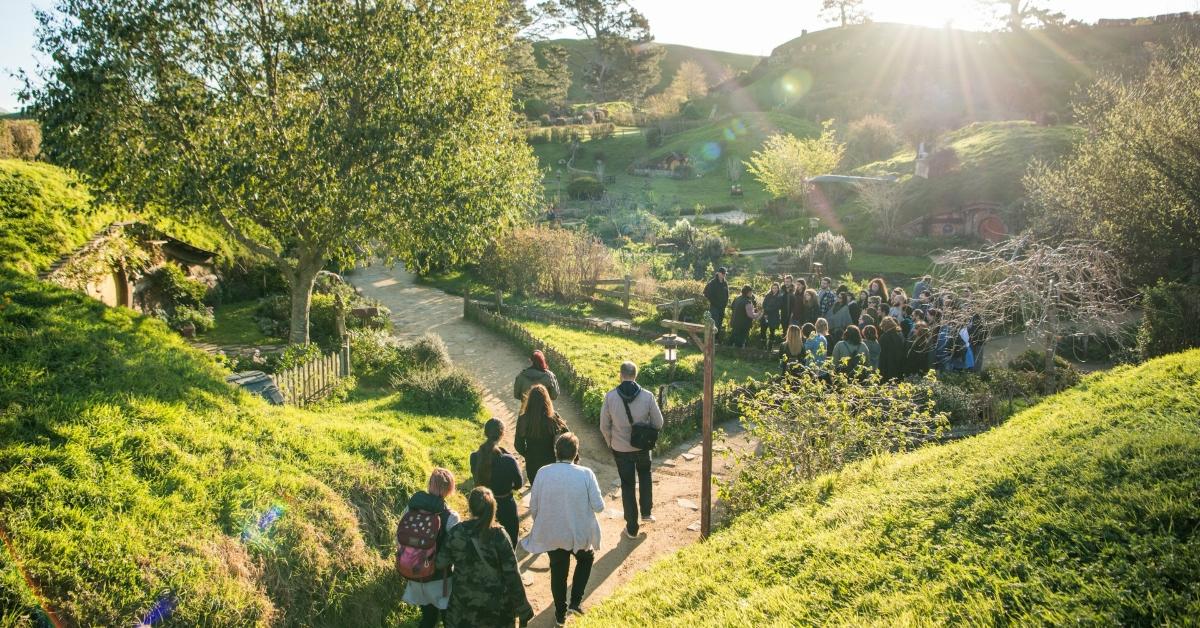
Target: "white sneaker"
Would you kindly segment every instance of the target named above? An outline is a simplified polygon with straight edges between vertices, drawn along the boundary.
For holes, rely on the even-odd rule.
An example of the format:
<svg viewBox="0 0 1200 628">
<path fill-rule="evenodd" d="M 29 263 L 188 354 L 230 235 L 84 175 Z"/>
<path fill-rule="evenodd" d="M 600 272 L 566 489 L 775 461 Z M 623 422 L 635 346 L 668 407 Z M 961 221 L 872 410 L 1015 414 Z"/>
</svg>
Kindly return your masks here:
<svg viewBox="0 0 1200 628">
<path fill-rule="evenodd" d="M 626 538 L 632 540 L 636 540 L 644 536 L 644 532 L 639 531 L 638 535 L 634 535 L 629 532 L 627 528 L 623 528 L 622 535 Z"/>
<path fill-rule="evenodd" d="M 645 524 L 648 523 L 652 523 L 656 521 L 656 518 L 652 515 L 646 515 L 641 517 L 641 523 Z"/>
</svg>

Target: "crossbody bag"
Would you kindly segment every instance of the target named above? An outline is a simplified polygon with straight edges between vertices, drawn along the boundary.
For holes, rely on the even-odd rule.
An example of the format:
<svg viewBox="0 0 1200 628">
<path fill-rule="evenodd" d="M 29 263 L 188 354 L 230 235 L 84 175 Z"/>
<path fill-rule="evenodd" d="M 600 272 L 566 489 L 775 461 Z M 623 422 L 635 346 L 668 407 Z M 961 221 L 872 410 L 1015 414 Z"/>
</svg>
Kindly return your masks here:
<svg viewBox="0 0 1200 628">
<path fill-rule="evenodd" d="M 621 399 L 624 406 L 626 415 L 632 430 L 630 441 L 630 445 L 640 450 L 652 450 L 656 445 L 660 430 L 648 424 L 638 424 L 633 421 L 631 410 L 628 401 L 622 396 L 618 395 Z"/>
</svg>

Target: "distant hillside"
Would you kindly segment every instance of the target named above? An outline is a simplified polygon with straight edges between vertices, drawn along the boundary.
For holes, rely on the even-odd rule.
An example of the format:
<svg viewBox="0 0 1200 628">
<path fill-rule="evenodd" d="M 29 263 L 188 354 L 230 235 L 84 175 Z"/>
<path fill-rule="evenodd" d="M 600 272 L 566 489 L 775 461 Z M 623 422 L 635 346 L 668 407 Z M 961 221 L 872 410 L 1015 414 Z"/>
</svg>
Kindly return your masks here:
<svg viewBox="0 0 1200 628">
<path fill-rule="evenodd" d="M 586 615 L 580 626 L 654 625 L 682 627 L 768 625 L 896 626 L 901 625 L 1192 625 L 1200 613 L 1200 438 L 1200 349 L 1089 378 L 1082 385 L 1050 398 L 983 435 L 904 454 L 880 456 L 795 487 L 788 509 L 748 514 L 714 536 L 655 564 Z"/>
<path fill-rule="evenodd" d="M 905 201 L 904 216 L 911 219 L 927 213 L 951 210 L 975 202 L 997 203 L 1003 206 L 1015 206 L 1024 195 L 1022 178 L 1033 160 L 1053 161 L 1065 154 L 1083 135 L 1081 128 L 1070 126 L 1041 127 L 1028 121 L 974 123 L 943 135 L 932 145 L 934 150 L 952 149 L 959 163 L 950 172 L 926 179 L 911 178 Z M 906 148 L 891 159 L 859 167 L 853 173 L 865 175 L 911 175 L 915 168 L 915 151 Z"/>
<path fill-rule="evenodd" d="M 717 76 L 722 67 L 728 65 L 735 74 L 742 71 L 748 71 L 760 61 L 762 57 L 688 47 L 680 45 L 655 43 L 667 50 L 661 65 L 661 79 L 659 84 L 652 89 L 650 93 L 661 91 L 669 83 L 682 63 L 689 60 L 699 63 L 712 78 Z M 588 53 L 593 45 L 588 40 L 566 39 L 558 39 L 535 43 L 535 48 L 551 44 L 563 47 L 568 53 L 568 66 L 572 74 L 571 86 L 568 91 L 568 99 L 573 102 L 585 102 L 591 99 L 584 86 L 584 79 Z"/>
<path fill-rule="evenodd" d="M 1200 37 L 1200 21 L 1163 24 L 1096 26 L 1056 30 L 984 33 L 881 23 L 831 29 L 807 34 L 777 47 L 767 61 L 714 99 L 724 111 L 781 110 L 803 117 L 850 119 L 869 113 L 880 113 L 900 122 L 912 116 L 936 116 L 946 121 L 945 128 L 955 128 L 969 121 L 993 119 L 1034 119 L 1043 114 L 1067 115 L 1070 96 L 1077 86 L 1091 82 L 1099 72 L 1112 71 L 1134 74 L 1146 65 L 1149 57 L 1148 45 L 1169 45 L 1176 37 Z"/>
</svg>

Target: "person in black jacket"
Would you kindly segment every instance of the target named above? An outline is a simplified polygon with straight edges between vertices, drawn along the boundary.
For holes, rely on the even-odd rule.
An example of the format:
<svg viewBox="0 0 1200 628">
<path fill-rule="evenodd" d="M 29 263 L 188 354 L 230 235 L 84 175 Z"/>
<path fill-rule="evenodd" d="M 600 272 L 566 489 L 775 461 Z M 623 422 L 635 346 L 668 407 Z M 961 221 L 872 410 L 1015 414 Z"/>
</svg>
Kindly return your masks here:
<svg viewBox="0 0 1200 628">
<path fill-rule="evenodd" d="M 790 275 L 785 275 L 780 290 L 782 296 L 781 313 L 781 326 L 786 330 L 791 325 L 791 299 L 795 289 L 794 278 Z"/>
<path fill-rule="evenodd" d="M 716 328 L 718 342 L 722 335 L 725 311 L 729 302 L 729 288 L 726 279 L 728 270 L 724 267 L 720 267 L 704 289 L 704 295 L 709 302 L 710 312 Z"/>
<path fill-rule="evenodd" d="M 731 337 L 733 346 L 740 348 L 745 347 L 753 322 L 761 317 L 761 312 L 756 310 L 752 287 L 746 284 L 741 290 L 740 296 L 734 300 L 732 306 L 731 323 L 732 333 Z"/>
<path fill-rule="evenodd" d="M 525 457 L 526 472 L 531 486 L 535 480 L 537 473 L 542 467 L 555 462 L 554 443 L 558 436 L 569 431 L 563 419 L 555 410 L 547 388 L 536 383 L 529 391 L 522 406 L 516 425 L 515 443 L 516 451 Z"/>
<path fill-rule="evenodd" d="M 883 319 L 880 327 L 882 334 L 879 339 L 880 350 L 879 361 L 879 369 L 882 379 L 894 381 L 902 378 L 905 373 L 906 344 L 900 327 L 894 318 L 888 316 Z"/>
<path fill-rule="evenodd" d="M 906 356 L 906 374 L 924 377 L 932 367 L 932 357 L 935 341 L 931 329 L 923 322 L 918 322 L 914 329 L 912 342 L 909 344 Z"/>
<path fill-rule="evenodd" d="M 486 440 L 477 451 L 470 453 L 470 464 L 474 481 L 476 486 L 489 488 L 494 495 L 497 508 L 496 519 L 507 532 L 510 541 L 515 548 L 519 533 L 519 521 L 514 493 L 524 485 L 524 479 L 519 463 L 513 455 L 498 444 L 506 432 L 504 423 L 500 419 L 491 418 L 484 425 Z"/>
<path fill-rule="evenodd" d="M 771 283 L 770 291 L 764 296 L 762 305 L 763 317 L 760 324 L 761 338 L 765 343 L 765 349 L 770 350 L 775 341 L 775 335 L 781 324 L 784 296 L 780 289 L 779 282 Z"/>
</svg>

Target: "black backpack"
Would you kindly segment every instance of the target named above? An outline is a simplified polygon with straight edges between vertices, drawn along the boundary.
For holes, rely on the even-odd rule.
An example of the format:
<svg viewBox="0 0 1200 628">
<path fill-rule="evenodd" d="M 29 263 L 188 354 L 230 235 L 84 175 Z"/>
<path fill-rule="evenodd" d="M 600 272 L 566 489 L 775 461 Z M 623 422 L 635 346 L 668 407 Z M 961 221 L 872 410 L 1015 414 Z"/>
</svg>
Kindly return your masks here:
<svg viewBox="0 0 1200 628">
<path fill-rule="evenodd" d="M 624 406 L 627 417 L 632 429 L 630 440 L 630 445 L 638 449 L 647 451 L 653 450 L 656 444 L 659 434 L 659 430 L 648 424 L 638 424 L 633 421 L 631 410 L 628 401 L 622 396 L 618 395 L 621 399 Z"/>
</svg>

